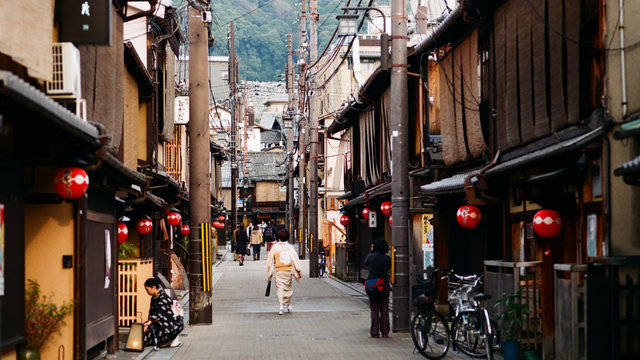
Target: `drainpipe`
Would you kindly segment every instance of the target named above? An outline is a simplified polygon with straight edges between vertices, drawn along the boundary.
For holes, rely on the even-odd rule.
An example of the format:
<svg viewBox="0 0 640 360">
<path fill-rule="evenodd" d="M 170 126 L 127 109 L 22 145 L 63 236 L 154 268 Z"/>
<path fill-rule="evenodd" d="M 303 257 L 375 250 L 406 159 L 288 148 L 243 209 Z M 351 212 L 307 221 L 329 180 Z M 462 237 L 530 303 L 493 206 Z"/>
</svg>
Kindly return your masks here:
<svg viewBox="0 0 640 360">
<path fill-rule="evenodd" d="M 140 12 L 130 16 L 126 16 L 126 9 L 125 12 L 125 17 L 124 22 L 147 16 L 148 15 L 152 15 L 156 10 L 156 6 L 158 2 L 158 0 L 148 0 L 149 3 L 151 7 L 149 10 Z"/>
<path fill-rule="evenodd" d="M 95 151 L 95 156 L 97 161 L 93 164 L 86 167 L 84 171 L 91 172 L 96 171 L 102 167 L 104 158 L 107 151 L 107 147 L 112 139 L 111 135 L 107 135 L 106 127 L 102 124 L 97 122 L 88 121 L 88 123 L 96 127 L 99 132 L 98 141 L 101 145 L 99 149 Z"/>
<path fill-rule="evenodd" d="M 624 0 L 619 0 L 619 21 L 620 43 L 620 50 L 621 48 L 620 57 L 621 75 L 622 97 L 622 120 L 626 119 L 627 113 L 627 107 L 626 80 L 626 72 L 625 55 L 624 28 Z"/>
</svg>

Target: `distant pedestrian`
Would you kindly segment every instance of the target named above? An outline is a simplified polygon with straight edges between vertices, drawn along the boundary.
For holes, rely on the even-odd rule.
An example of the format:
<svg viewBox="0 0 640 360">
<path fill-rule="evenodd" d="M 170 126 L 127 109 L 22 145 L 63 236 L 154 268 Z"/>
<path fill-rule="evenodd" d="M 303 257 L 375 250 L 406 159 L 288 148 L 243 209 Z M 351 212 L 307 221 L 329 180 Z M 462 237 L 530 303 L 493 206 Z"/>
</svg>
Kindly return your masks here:
<svg viewBox="0 0 640 360">
<path fill-rule="evenodd" d="M 268 275 L 268 281 L 275 279 L 275 286 L 277 290 L 277 295 L 279 303 L 279 315 L 283 315 L 285 305 L 287 312 L 292 312 L 291 299 L 293 294 L 292 285 L 292 278 L 295 277 L 298 282 L 302 275 L 301 268 L 301 264 L 295 249 L 288 243 L 289 237 L 289 232 L 284 229 L 280 229 L 277 234 L 279 240 L 271 249 L 268 255 L 266 267 L 266 271 Z"/>
<path fill-rule="evenodd" d="M 251 232 L 250 238 L 250 242 L 253 252 L 253 260 L 256 261 L 260 260 L 260 252 L 263 240 L 263 235 L 259 228 L 256 225 Z"/>
<path fill-rule="evenodd" d="M 250 221 L 248 225 L 246 227 L 246 232 L 247 238 L 249 238 L 254 227 L 253 223 Z"/>
<path fill-rule="evenodd" d="M 245 232 L 244 223 L 239 223 L 234 235 L 236 243 L 235 247 L 237 256 L 238 256 L 239 266 L 244 266 L 244 258 L 246 254 L 247 250 L 248 237 Z"/>
<path fill-rule="evenodd" d="M 374 241 L 372 250 L 365 259 L 364 264 L 369 270 L 368 279 L 384 278 L 384 286 L 383 291 L 369 296 L 370 315 L 371 319 L 370 335 L 373 339 L 379 337 L 381 332 L 382 337 L 388 337 L 390 328 L 389 317 L 389 295 L 390 291 L 389 276 L 389 272 L 391 265 L 391 259 L 387 254 L 389 247 L 385 239 L 379 238 Z"/>
<path fill-rule="evenodd" d="M 263 236 L 263 239 L 266 244 L 267 255 L 269 253 L 274 243 L 276 243 L 278 230 L 276 226 L 275 227 L 275 222 L 274 220 L 270 220 L 268 225 L 265 228 Z"/>
</svg>

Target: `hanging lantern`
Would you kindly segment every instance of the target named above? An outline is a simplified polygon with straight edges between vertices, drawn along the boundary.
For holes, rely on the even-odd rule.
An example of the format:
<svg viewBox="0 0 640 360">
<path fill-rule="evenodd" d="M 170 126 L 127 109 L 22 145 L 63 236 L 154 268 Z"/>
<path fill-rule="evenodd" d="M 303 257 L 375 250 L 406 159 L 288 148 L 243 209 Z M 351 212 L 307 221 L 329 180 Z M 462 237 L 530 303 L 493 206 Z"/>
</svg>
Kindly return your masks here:
<svg viewBox="0 0 640 360">
<path fill-rule="evenodd" d="M 392 212 L 392 202 L 390 201 L 384 201 L 381 205 L 380 209 L 381 209 L 382 214 L 385 216 L 390 216 Z"/>
<path fill-rule="evenodd" d="M 142 218 L 138 220 L 137 225 L 137 230 L 139 234 L 144 235 L 148 234 L 152 231 L 153 227 L 153 224 L 150 218 Z"/>
<path fill-rule="evenodd" d="M 471 229 L 477 226 L 481 220 L 482 216 L 479 208 L 473 205 L 464 205 L 459 208 L 457 212 L 457 220 L 460 226 Z"/>
<path fill-rule="evenodd" d="M 225 221 L 225 217 L 224 215 L 220 215 L 219 217 L 218 215 L 218 219 L 220 222 L 224 222 Z"/>
<path fill-rule="evenodd" d="M 167 223 L 168 221 L 169 225 L 176 226 L 180 224 L 182 219 L 180 213 L 176 212 L 170 212 L 167 216 Z"/>
<path fill-rule="evenodd" d="M 216 219 L 213 223 L 213 227 L 217 229 L 220 227 L 220 222 L 217 220 Z"/>
<path fill-rule="evenodd" d="M 362 211 L 362 215 L 364 219 L 368 219 L 369 218 L 369 214 L 370 210 L 369 209 L 365 207 Z"/>
<path fill-rule="evenodd" d="M 341 225 L 346 226 L 350 225 L 351 221 L 350 217 L 347 215 L 342 215 L 339 220 Z"/>
<path fill-rule="evenodd" d="M 390 216 L 389 219 L 389 224 L 392 228 L 393 225 L 392 224 L 392 216 Z"/>
<path fill-rule="evenodd" d="M 117 237 L 118 245 L 119 245 L 123 243 L 127 240 L 128 236 L 128 228 L 125 223 L 121 222 L 118 225 Z"/>
<path fill-rule="evenodd" d="M 183 224 L 181 228 L 181 234 L 186 236 L 187 235 L 190 233 L 190 229 L 188 225 L 184 224 Z"/>
<path fill-rule="evenodd" d="M 224 229 L 225 225 L 224 222 L 220 222 L 219 225 L 219 229 Z"/>
<path fill-rule="evenodd" d="M 71 167 L 67 167 L 59 170 L 54 177 L 54 183 L 55 189 L 58 195 L 66 199 L 76 199 L 82 197 L 89 185 L 89 178 L 85 170 L 81 168 Z"/>
<path fill-rule="evenodd" d="M 558 236 L 562 229 L 562 222 L 560 214 L 557 211 L 548 209 L 542 209 L 535 214 L 533 218 L 533 229 L 536 234 L 541 237 L 546 238 L 552 238 Z"/>
</svg>

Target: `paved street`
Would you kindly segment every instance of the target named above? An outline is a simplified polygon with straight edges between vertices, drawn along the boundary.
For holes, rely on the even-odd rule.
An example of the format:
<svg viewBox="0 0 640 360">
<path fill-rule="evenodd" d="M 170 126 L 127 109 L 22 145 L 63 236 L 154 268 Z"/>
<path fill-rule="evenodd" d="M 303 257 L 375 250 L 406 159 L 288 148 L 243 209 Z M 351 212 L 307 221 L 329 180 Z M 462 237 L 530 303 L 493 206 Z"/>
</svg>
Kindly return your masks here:
<svg viewBox="0 0 640 360">
<path fill-rule="evenodd" d="M 410 333 L 392 333 L 388 339 L 372 339 L 368 337 L 369 315 L 366 296 L 361 285 L 346 284 L 330 278 L 308 278 L 308 261 L 303 261 L 304 275 L 300 282 L 294 284 L 293 313 L 281 315 L 277 314 L 278 307 L 275 286 L 270 297 L 265 297 L 264 248 L 261 260 L 256 262 L 247 257 L 244 266 L 240 267 L 228 253 L 215 268 L 214 275 L 213 309 L 214 313 L 213 324 L 205 326 L 186 326 L 180 337 L 183 344 L 178 349 L 164 348 L 152 352 L 148 347 L 143 354 L 120 352 L 117 359 L 172 359 L 176 360 L 221 359 L 424 359 L 419 353 L 415 353 Z M 459 356 L 451 351 L 445 359 L 467 359 L 465 355 Z"/>
</svg>

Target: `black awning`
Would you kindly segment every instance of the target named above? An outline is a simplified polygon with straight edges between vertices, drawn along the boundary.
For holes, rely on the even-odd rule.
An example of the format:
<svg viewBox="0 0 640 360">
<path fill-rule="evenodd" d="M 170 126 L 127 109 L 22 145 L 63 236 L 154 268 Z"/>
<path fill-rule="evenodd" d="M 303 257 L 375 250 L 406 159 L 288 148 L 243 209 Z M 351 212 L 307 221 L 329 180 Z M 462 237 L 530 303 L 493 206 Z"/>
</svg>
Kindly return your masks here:
<svg viewBox="0 0 640 360">
<path fill-rule="evenodd" d="M 533 147 L 526 147 L 517 151 L 525 154 L 508 159 L 510 160 L 503 161 L 486 171 L 487 176 L 500 174 L 510 170 L 529 165 L 546 159 L 550 157 L 569 153 L 580 149 L 592 142 L 605 135 L 605 130 L 600 127 L 563 139 L 563 134 L 554 135 L 534 144 Z"/>
<path fill-rule="evenodd" d="M 614 175 L 623 177 L 624 182 L 630 185 L 640 186 L 640 156 L 639 156 L 627 162 L 626 162 L 619 166 L 614 170 Z"/>
</svg>

